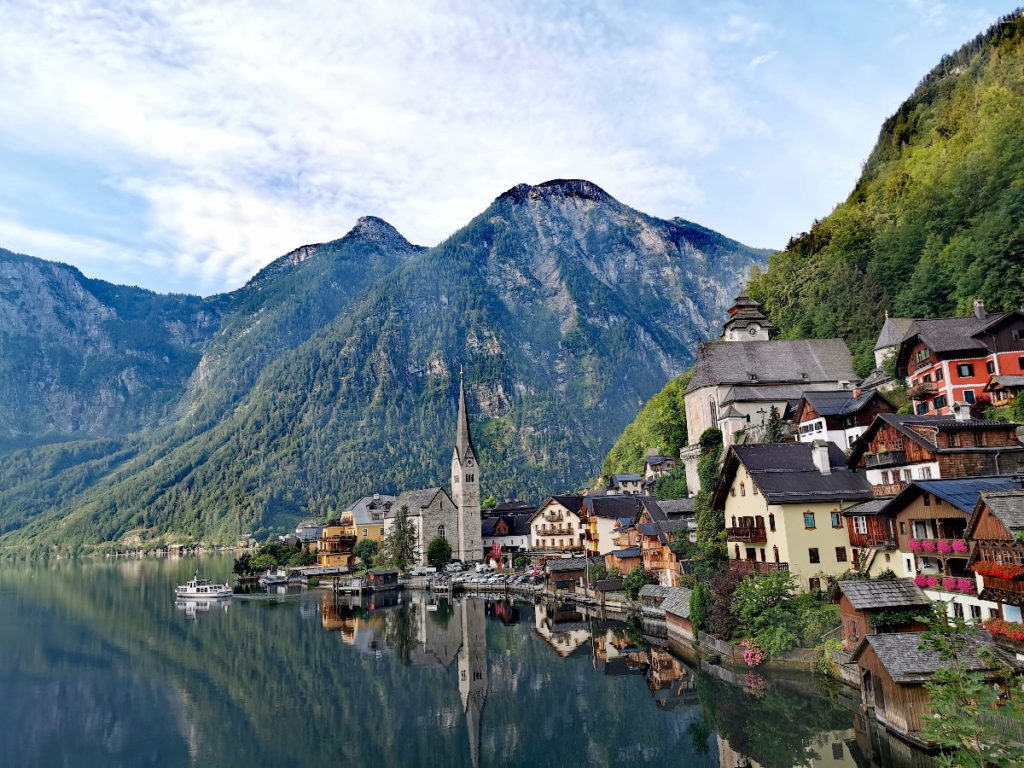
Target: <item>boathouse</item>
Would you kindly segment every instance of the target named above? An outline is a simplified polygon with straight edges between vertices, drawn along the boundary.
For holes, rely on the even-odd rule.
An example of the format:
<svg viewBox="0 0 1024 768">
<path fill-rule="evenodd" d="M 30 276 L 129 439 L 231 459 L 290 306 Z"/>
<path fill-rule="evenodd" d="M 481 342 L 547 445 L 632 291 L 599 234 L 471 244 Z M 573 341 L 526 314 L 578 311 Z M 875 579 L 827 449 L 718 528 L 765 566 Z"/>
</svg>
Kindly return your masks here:
<svg viewBox="0 0 1024 768">
<path fill-rule="evenodd" d="M 669 592 L 663 600 L 661 605 L 665 612 L 665 619 L 668 631 L 670 637 L 676 636 L 689 641 L 694 640 L 695 634 L 690 614 L 692 591 L 682 587 L 669 587 Z"/>
<path fill-rule="evenodd" d="M 921 588 L 914 583 L 912 578 L 887 580 L 841 580 L 836 583 L 841 620 L 843 644 L 846 649 L 856 648 L 862 637 L 879 632 L 917 632 L 924 629 L 924 625 L 914 619 L 929 612 L 929 600 Z"/>
</svg>

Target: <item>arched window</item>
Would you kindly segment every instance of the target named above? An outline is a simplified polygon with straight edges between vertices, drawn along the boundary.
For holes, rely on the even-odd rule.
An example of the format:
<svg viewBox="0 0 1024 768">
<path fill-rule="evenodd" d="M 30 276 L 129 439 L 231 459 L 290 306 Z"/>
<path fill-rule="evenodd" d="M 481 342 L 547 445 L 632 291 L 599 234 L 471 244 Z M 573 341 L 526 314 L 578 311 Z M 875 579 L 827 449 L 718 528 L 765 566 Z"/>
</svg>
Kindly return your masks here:
<svg viewBox="0 0 1024 768">
<path fill-rule="evenodd" d="M 443 524 L 438 526 L 438 531 L 437 535 L 440 537 L 445 537 L 445 527 Z"/>
</svg>

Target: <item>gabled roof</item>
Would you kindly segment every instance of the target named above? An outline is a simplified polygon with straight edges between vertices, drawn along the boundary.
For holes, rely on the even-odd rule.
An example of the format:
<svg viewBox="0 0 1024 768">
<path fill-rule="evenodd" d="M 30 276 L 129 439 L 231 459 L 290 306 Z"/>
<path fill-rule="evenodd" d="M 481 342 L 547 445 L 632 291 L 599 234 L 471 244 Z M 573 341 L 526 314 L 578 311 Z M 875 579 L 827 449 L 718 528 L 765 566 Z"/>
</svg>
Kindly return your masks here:
<svg viewBox="0 0 1024 768">
<path fill-rule="evenodd" d="M 603 557 L 571 557 L 569 558 L 548 559 L 545 564 L 546 571 L 550 573 L 568 571 L 584 570 L 588 564 L 599 565 L 603 565 Z"/>
<path fill-rule="evenodd" d="M 490 516 L 481 519 L 481 528 L 482 536 L 490 538 L 497 536 L 526 536 L 530 534 L 529 522 L 532 514 L 519 513 L 521 514 Z M 499 521 L 504 521 L 508 528 L 508 534 L 497 534 L 496 529 Z"/>
<path fill-rule="evenodd" d="M 933 353 L 968 352 L 977 352 L 984 353 L 987 349 L 985 343 L 975 335 L 996 321 L 1001 321 L 1007 313 L 988 313 L 981 320 L 972 314 L 964 316 L 927 319 L 915 319 L 902 340 L 906 347 L 913 346 L 915 337 L 924 343 Z"/>
<path fill-rule="evenodd" d="M 670 518 L 663 508 L 661 502 L 649 496 L 640 496 L 635 498 L 637 498 L 642 509 L 647 511 L 652 520 L 659 521 L 666 521 Z"/>
<path fill-rule="evenodd" d="M 668 518 L 683 516 L 692 516 L 695 511 L 695 507 L 696 497 L 691 498 L 671 499 L 666 499 L 658 500 L 658 505 Z"/>
<path fill-rule="evenodd" d="M 872 516 L 880 514 L 884 511 L 888 504 L 894 497 L 889 495 L 888 497 L 877 497 L 870 500 L 859 503 L 844 510 L 843 515 L 848 517 L 863 516 Z"/>
<path fill-rule="evenodd" d="M 856 473 L 844 468 L 845 456 L 836 444 L 828 442 L 828 454 L 831 472 L 823 475 L 815 466 L 812 456 L 813 445 L 809 443 L 781 443 L 773 444 L 735 445 L 729 448 L 722 470 L 722 481 L 718 484 L 713 501 L 714 509 L 722 509 L 739 465 L 743 465 L 768 504 L 807 503 L 827 501 L 866 501 L 872 497 L 871 485 L 863 473 Z"/>
<path fill-rule="evenodd" d="M 725 394 L 721 401 L 722 406 L 740 402 L 761 402 L 768 403 L 773 402 L 798 403 L 806 390 L 806 383 L 796 384 L 772 384 L 763 382 L 759 384 L 735 384 Z"/>
<path fill-rule="evenodd" d="M 348 509 L 352 516 L 355 525 L 379 524 L 384 517 L 375 520 L 372 516 L 374 512 L 384 513 L 388 507 L 395 502 L 396 496 L 377 494 L 364 496 L 351 505 Z M 371 505 L 376 505 L 377 509 L 371 509 Z"/>
<path fill-rule="evenodd" d="M 988 392 L 1003 389 L 1013 389 L 1024 388 L 1024 375 L 992 375 L 984 391 Z"/>
<path fill-rule="evenodd" d="M 906 335 L 915 320 L 914 318 L 899 318 L 886 316 L 878 338 L 874 347 L 874 351 L 898 345 Z"/>
<path fill-rule="evenodd" d="M 865 390 L 855 397 L 852 390 L 837 390 L 835 391 L 811 391 L 805 392 L 802 399 L 809 403 L 820 416 L 831 416 L 850 415 L 858 413 L 870 404 L 874 399 L 879 398 L 887 404 L 895 411 L 895 406 L 877 390 Z"/>
<path fill-rule="evenodd" d="M 409 515 L 418 515 L 421 509 L 430 505 L 438 494 L 442 494 L 449 504 L 453 504 L 445 489 L 438 487 L 429 488 L 402 492 L 395 500 L 390 511 L 385 516 L 392 519 L 402 507 L 407 506 Z"/>
<path fill-rule="evenodd" d="M 622 549 L 610 551 L 612 555 L 619 559 L 640 558 L 642 553 L 640 547 L 631 547 Z"/>
<path fill-rule="evenodd" d="M 641 475 L 634 473 L 623 473 L 619 474 L 611 474 L 611 480 L 613 484 L 623 482 L 638 482 L 642 479 Z"/>
<path fill-rule="evenodd" d="M 625 518 L 635 520 L 643 507 L 641 497 L 634 495 L 616 495 L 596 496 L 588 495 L 584 500 L 584 509 L 587 515 L 618 520 Z"/>
<path fill-rule="evenodd" d="M 981 492 L 968 529 L 972 528 L 977 515 L 982 507 L 987 507 L 1007 531 L 1014 534 L 1024 530 L 1024 491 L 1019 481 L 1015 490 L 987 490 Z"/>
<path fill-rule="evenodd" d="M 852 380 L 856 379 L 849 350 L 843 339 L 806 339 L 802 340 L 733 342 L 725 341 L 700 343 L 687 393 L 692 392 L 702 387 L 729 384 L 792 384 Z"/>
<path fill-rule="evenodd" d="M 1020 481 L 1010 476 L 988 476 L 981 477 L 957 478 L 913 481 L 889 502 L 882 511 L 883 514 L 894 515 L 922 493 L 930 493 L 967 514 L 971 514 L 982 491 L 1004 491 L 1021 489 Z"/>
<path fill-rule="evenodd" d="M 969 429 L 973 430 L 998 429 L 1004 430 L 1018 426 L 1010 422 L 982 419 L 968 419 L 960 420 L 942 415 L 922 415 L 887 413 L 879 413 L 864 432 L 852 443 L 847 465 L 855 468 L 882 425 L 889 425 L 905 437 L 910 439 L 934 453 L 960 453 L 969 452 L 980 453 L 998 451 L 1003 452 L 1024 449 L 1024 445 L 991 447 L 983 446 L 939 447 L 932 437 L 939 431 Z"/>
<path fill-rule="evenodd" d="M 642 598 L 658 598 L 663 599 L 671 593 L 672 587 L 654 584 L 647 584 L 640 588 L 639 595 Z"/>
<path fill-rule="evenodd" d="M 685 519 L 673 519 L 675 520 L 657 521 L 649 523 L 641 523 L 638 528 L 641 535 L 647 537 L 657 537 L 660 543 L 667 545 L 672 541 L 672 534 L 680 531 L 689 532 L 689 521 Z"/>
<path fill-rule="evenodd" d="M 836 585 L 856 610 L 868 610 L 888 608 L 926 607 L 931 603 L 923 591 L 914 582 L 912 578 L 890 580 L 839 580 Z"/>
<path fill-rule="evenodd" d="M 857 662 L 868 646 L 872 648 L 880 661 L 894 681 L 902 684 L 927 682 L 938 669 L 948 665 L 938 652 L 927 648 L 922 648 L 923 633 L 909 633 L 877 634 L 865 636 L 854 652 L 851 660 Z M 994 669 L 994 664 L 978 653 L 984 647 L 994 648 L 988 632 L 983 632 L 966 638 L 967 648 L 960 661 L 968 671 L 984 671 Z"/>
<path fill-rule="evenodd" d="M 530 516 L 531 521 L 536 518 L 547 505 L 552 502 L 556 502 L 571 512 L 578 515 L 583 507 L 584 497 L 575 495 L 559 495 L 550 497 L 539 506 Z"/>
<path fill-rule="evenodd" d="M 671 587 L 669 592 L 665 597 L 661 606 L 667 614 L 671 614 L 683 618 L 689 619 L 692 594 L 692 590 L 682 587 Z"/>
<path fill-rule="evenodd" d="M 513 513 L 517 514 L 522 513 L 532 513 L 535 508 L 533 505 L 523 501 L 515 500 L 500 502 L 488 512 L 492 514 Z"/>
</svg>

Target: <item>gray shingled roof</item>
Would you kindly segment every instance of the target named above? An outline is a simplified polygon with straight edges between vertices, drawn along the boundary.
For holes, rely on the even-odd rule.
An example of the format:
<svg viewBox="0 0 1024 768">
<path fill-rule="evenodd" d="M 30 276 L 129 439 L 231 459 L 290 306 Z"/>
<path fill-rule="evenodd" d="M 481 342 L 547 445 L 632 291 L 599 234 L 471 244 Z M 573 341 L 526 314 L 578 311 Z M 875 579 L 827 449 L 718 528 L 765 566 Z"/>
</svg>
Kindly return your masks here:
<svg viewBox="0 0 1024 768">
<path fill-rule="evenodd" d="M 620 559 L 636 558 L 641 556 L 641 549 L 638 547 L 631 547 L 622 549 L 610 551 L 612 555 Z"/>
<path fill-rule="evenodd" d="M 437 487 L 421 489 L 402 492 L 395 500 L 390 511 L 385 516 L 391 518 L 395 517 L 398 511 L 404 506 L 408 507 L 408 511 L 410 515 L 418 515 L 421 508 L 428 506 L 439 492 L 451 501 L 446 492 L 443 488 Z"/>
<path fill-rule="evenodd" d="M 890 496 L 887 497 L 879 497 L 851 506 L 843 511 L 843 515 L 848 517 L 861 516 L 871 516 L 880 514 L 894 497 Z"/>
<path fill-rule="evenodd" d="M 855 414 L 868 405 L 878 392 L 874 390 L 863 390 L 858 396 L 854 396 L 852 390 L 839 390 L 837 391 L 810 391 L 804 393 L 803 398 L 812 405 L 815 411 L 821 416 L 833 416 L 851 414 Z"/>
<path fill-rule="evenodd" d="M 899 344 L 907 334 L 916 319 L 912 318 L 906 318 L 886 317 L 875 345 L 874 350 L 895 346 Z"/>
<path fill-rule="evenodd" d="M 373 512 L 378 512 L 382 514 L 385 512 L 385 504 L 392 504 L 397 500 L 395 496 L 382 494 L 378 494 L 378 498 L 375 499 L 373 495 L 364 496 L 352 504 L 348 509 L 352 515 L 354 523 L 358 526 L 381 522 L 371 516 Z M 376 503 L 377 509 L 371 510 L 370 505 Z"/>
<path fill-rule="evenodd" d="M 705 342 L 700 344 L 687 392 L 691 392 L 705 386 L 752 383 L 769 384 L 796 384 L 857 379 L 848 347 L 843 339 L 806 339 L 781 341 Z"/>
<path fill-rule="evenodd" d="M 657 500 L 657 504 L 669 518 L 681 516 L 689 516 L 694 515 L 696 498 L 691 498 Z"/>
<path fill-rule="evenodd" d="M 628 494 L 624 495 L 589 495 L 584 498 L 584 506 L 588 514 L 604 518 L 620 519 L 625 518 L 635 518 L 640 512 L 642 508 L 642 502 L 641 497 L 635 495 Z"/>
<path fill-rule="evenodd" d="M 986 452 L 1019 450 L 1020 446 L 976 447 L 959 447 L 939 448 L 928 434 L 912 428 L 914 426 L 922 427 L 932 430 L 969 429 L 1007 429 L 1016 425 L 1008 422 L 983 419 L 973 419 L 957 420 L 944 415 L 923 415 L 888 413 L 879 413 L 866 431 L 862 433 L 852 445 L 848 465 L 855 466 L 859 461 L 883 423 L 890 425 L 904 436 L 933 452 L 940 453 Z"/>
<path fill-rule="evenodd" d="M 761 384 L 739 385 L 732 386 L 726 393 L 721 402 L 722 406 L 736 402 L 798 402 L 805 392 L 807 384 L 784 384 L 772 385 L 762 382 Z"/>
<path fill-rule="evenodd" d="M 674 588 L 666 586 L 654 584 L 646 584 L 640 589 L 639 596 L 642 598 L 658 598 L 663 599 L 667 597 Z"/>
<path fill-rule="evenodd" d="M 640 474 L 632 473 L 622 473 L 620 474 L 612 474 L 611 479 L 612 483 L 625 482 L 636 482 L 642 479 Z"/>
<path fill-rule="evenodd" d="M 669 593 L 665 596 L 661 607 L 665 610 L 666 614 L 671 614 L 683 618 L 689 618 L 692 593 L 689 589 L 681 587 L 669 587 Z"/>
<path fill-rule="evenodd" d="M 550 559 L 546 561 L 545 566 L 548 573 L 564 571 L 585 570 L 587 563 L 603 565 L 603 557 L 571 557 L 567 558 Z"/>
<path fill-rule="evenodd" d="M 987 349 L 985 342 L 973 336 L 979 331 L 1004 317 L 1008 313 L 990 313 L 979 319 L 974 315 L 955 317 L 927 319 L 915 319 L 905 335 L 904 340 L 917 336 L 935 353 L 941 353 L 957 351 L 977 351 L 983 354 Z"/>
<path fill-rule="evenodd" d="M 880 661 L 889 673 L 893 680 L 898 683 L 926 683 L 937 670 L 947 665 L 938 652 L 927 648 L 921 649 L 922 633 L 870 634 L 864 637 L 853 655 L 852 660 L 857 661 L 865 649 L 869 646 L 873 648 Z M 965 653 L 962 663 L 968 671 L 982 671 L 992 669 L 993 663 L 978 655 L 978 651 L 985 646 L 992 647 L 991 636 L 985 631 L 976 636 L 970 637 L 966 640 L 972 648 L 973 653 Z"/>
<path fill-rule="evenodd" d="M 1006 388 L 1015 388 L 1024 387 L 1024 375 L 999 375 L 995 376 L 992 376 L 990 381 L 986 388 L 987 390 L 994 383 Z"/>
<path fill-rule="evenodd" d="M 821 501 L 866 501 L 872 498 L 871 486 L 864 474 L 852 472 L 844 467 L 845 455 L 835 443 L 828 443 L 831 474 L 822 474 L 815 466 L 812 459 L 812 444 L 806 443 L 732 445 L 726 459 L 725 470 L 727 476 L 716 492 L 715 505 L 720 509 L 736 470 L 735 461 L 741 462 L 768 503 L 779 504 Z"/>
<path fill-rule="evenodd" d="M 1008 531 L 1013 533 L 1024 530 L 1024 490 L 1013 490 L 1009 491 L 985 491 L 981 493 L 981 499 Z"/>
<path fill-rule="evenodd" d="M 847 598 L 855 610 L 868 610 L 886 608 L 924 607 L 929 605 L 929 600 L 922 590 L 910 579 L 897 579 L 895 580 L 842 580 L 837 583 L 838 588 Z"/>
</svg>

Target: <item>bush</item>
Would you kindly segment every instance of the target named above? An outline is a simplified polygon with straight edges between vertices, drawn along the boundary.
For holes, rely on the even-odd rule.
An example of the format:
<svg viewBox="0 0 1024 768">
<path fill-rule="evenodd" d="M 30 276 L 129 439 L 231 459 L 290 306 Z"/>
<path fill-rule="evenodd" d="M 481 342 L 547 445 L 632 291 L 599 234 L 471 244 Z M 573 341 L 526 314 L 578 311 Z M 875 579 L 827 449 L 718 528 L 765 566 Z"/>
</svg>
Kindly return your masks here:
<svg viewBox="0 0 1024 768">
<path fill-rule="evenodd" d="M 361 565 L 365 568 L 371 568 L 380 551 L 380 546 L 377 541 L 370 539 L 361 539 L 355 546 L 352 553 L 358 558 Z"/>
<path fill-rule="evenodd" d="M 525 556 L 520 556 L 514 559 L 513 566 L 516 568 L 525 568 L 530 565 L 530 558 Z"/>
<path fill-rule="evenodd" d="M 703 583 L 697 582 L 693 588 L 691 599 L 690 612 L 690 619 L 695 629 L 699 630 L 703 630 L 706 624 L 710 608 L 710 603 L 706 587 Z"/>
<path fill-rule="evenodd" d="M 249 564 L 252 572 L 260 572 L 268 570 L 276 566 L 277 564 L 275 559 L 272 555 L 266 554 L 261 554 L 251 558 Z"/>
</svg>

